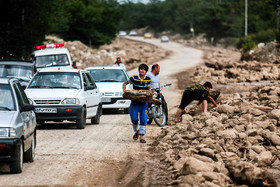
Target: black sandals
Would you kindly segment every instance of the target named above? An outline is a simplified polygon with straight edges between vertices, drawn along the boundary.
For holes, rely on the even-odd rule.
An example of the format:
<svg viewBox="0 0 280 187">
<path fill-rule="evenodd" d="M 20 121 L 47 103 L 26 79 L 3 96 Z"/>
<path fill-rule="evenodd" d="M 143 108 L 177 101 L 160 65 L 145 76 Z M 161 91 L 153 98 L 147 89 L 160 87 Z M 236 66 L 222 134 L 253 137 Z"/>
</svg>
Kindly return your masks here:
<svg viewBox="0 0 280 187">
<path fill-rule="evenodd" d="M 144 139 L 140 139 L 140 143 L 146 143 L 146 140 Z"/>
</svg>

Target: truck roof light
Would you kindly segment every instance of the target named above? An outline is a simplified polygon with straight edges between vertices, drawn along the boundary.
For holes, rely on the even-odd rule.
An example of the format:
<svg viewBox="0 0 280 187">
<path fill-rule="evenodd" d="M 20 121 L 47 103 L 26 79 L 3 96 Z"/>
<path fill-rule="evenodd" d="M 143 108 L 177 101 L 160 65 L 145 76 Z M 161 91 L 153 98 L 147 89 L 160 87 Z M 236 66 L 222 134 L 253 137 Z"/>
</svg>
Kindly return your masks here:
<svg viewBox="0 0 280 187">
<path fill-rule="evenodd" d="M 62 47 L 65 45 L 63 44 L 48 44 L 44 45 L 40 45 L 36 46 L 36 49 L 40 49 L 51 48 L 57 48 Z"/>
</svg>

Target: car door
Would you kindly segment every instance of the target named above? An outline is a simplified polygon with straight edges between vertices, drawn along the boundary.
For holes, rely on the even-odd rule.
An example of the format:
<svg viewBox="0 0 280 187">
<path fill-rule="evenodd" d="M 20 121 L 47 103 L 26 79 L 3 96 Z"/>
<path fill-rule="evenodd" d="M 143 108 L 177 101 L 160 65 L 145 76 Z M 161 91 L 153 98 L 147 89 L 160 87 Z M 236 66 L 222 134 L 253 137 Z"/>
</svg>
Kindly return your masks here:
<svg viewBox="0 0 280 187">
<path fill-rule="evenodd" d="M 87 96 L 87 117 L 92 117 L 96 115 L 97 110 L 98 106 L 101 101 L 101 96 L 99 91 L 96 85 L 91 76 L 88 72 L 83 72 L 83 78 L 86 83 L 86 86 L 88 86 L 91 88 L 87 90 L 85 88 L 85 92 Z"/>
<path fill-rule="evenodd" d="M 34 136 L 34 131 L 36 127 L 36 121 L 35 114 L 33 110 L 29 111 L 24 111 L 20 112 L 20 116 L 21 116 L 23 122 L 24 138 L 24 147 L 25 151 L 29 149 L 31 145 L 33 136 Z M 19 108 L 19 110 L 22 105 L 30 104 L 29 103 L 28 99 L 22 87 L 19 83 L 18 83 L 13 84 L 13 85 L 18 102 Z"/>
</svg>

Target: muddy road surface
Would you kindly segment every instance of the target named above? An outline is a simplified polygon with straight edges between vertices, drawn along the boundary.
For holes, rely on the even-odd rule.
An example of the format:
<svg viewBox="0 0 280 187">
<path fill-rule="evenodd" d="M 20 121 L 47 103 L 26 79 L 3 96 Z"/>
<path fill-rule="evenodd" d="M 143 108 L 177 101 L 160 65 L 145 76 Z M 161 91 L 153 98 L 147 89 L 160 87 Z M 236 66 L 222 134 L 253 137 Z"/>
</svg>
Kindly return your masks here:
<svg viewBox="0 0 280 187">
<path fill-rule="evenodd" d="M 145 138 L 147 141 L 146 145 L 132 139 L 133 133 L 129 115 L 124 114 L 120 111 L 105 111 L 101 118 L 101 123 L 98 125 L 91 125 L 88 119 L 86 129 L 80 130 L 76 129 L 74 123 L 47 123 L 44 125 L 39 125 L 37 131 L 37 144 L 35 161 L 32 163 L 24 163 L 23 168 L 23 173 L 19 174 L 9 174 L 9 169 L 7 164 L 0 164 L 0 186 L 103 186 L 148 186 L 159 183 L 153 181 L 153 177 L 150 173 L 155 170 L 149 162 L 153 162 L 146 157 L 149 146 L 155 136 L 160 132 L 160 128 L 155 124 L 148 125 Z M 169 109 L 169 117 L 173 117 L 181 98 L 182 90 L 178 90 L 176 81 L 173 75 L 183 71 L 188 68 L 195 66 L 201 62 L 203 53 L 197 49 L 188 48 L 176 43 L 171 42 L 167 43 L 161 43 L 159 39 L 145 40 L 139 37 L 133 37 L 131 39 L 149 42 L 163 47 L 173 51 L 172 56 L 157 63 L 161 65 L 161 83 L 172 83 L 172 85 L 163 90 Z M 130 76 L 137 73 L 137 69 L 127 72 Z"/>
</svg>

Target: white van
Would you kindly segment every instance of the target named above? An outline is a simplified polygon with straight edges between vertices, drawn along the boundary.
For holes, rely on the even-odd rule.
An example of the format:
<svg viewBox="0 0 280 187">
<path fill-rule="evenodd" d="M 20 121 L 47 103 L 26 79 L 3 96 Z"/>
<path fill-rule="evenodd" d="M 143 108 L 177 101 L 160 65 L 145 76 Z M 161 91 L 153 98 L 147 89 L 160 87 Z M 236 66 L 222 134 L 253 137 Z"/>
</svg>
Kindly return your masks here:
<svg viewBox="0 0 280 187">
<path fill-rule="evenodd" d="M 55 67 L 57 69 L 58 66 L 63 68 L 64 69 L 72 69 L 77 64 L 74 62 L 72 62 L 70 54 L 67 48 L 63 48 L 64 44 L 49 44 L 45 45 L 40 45 L 36 46 L 37 50 L 32 53 L 32 60 L 35 65 L 37 70 L 39 70 L 43 68 L 51 68 Z"/>
</svg>

